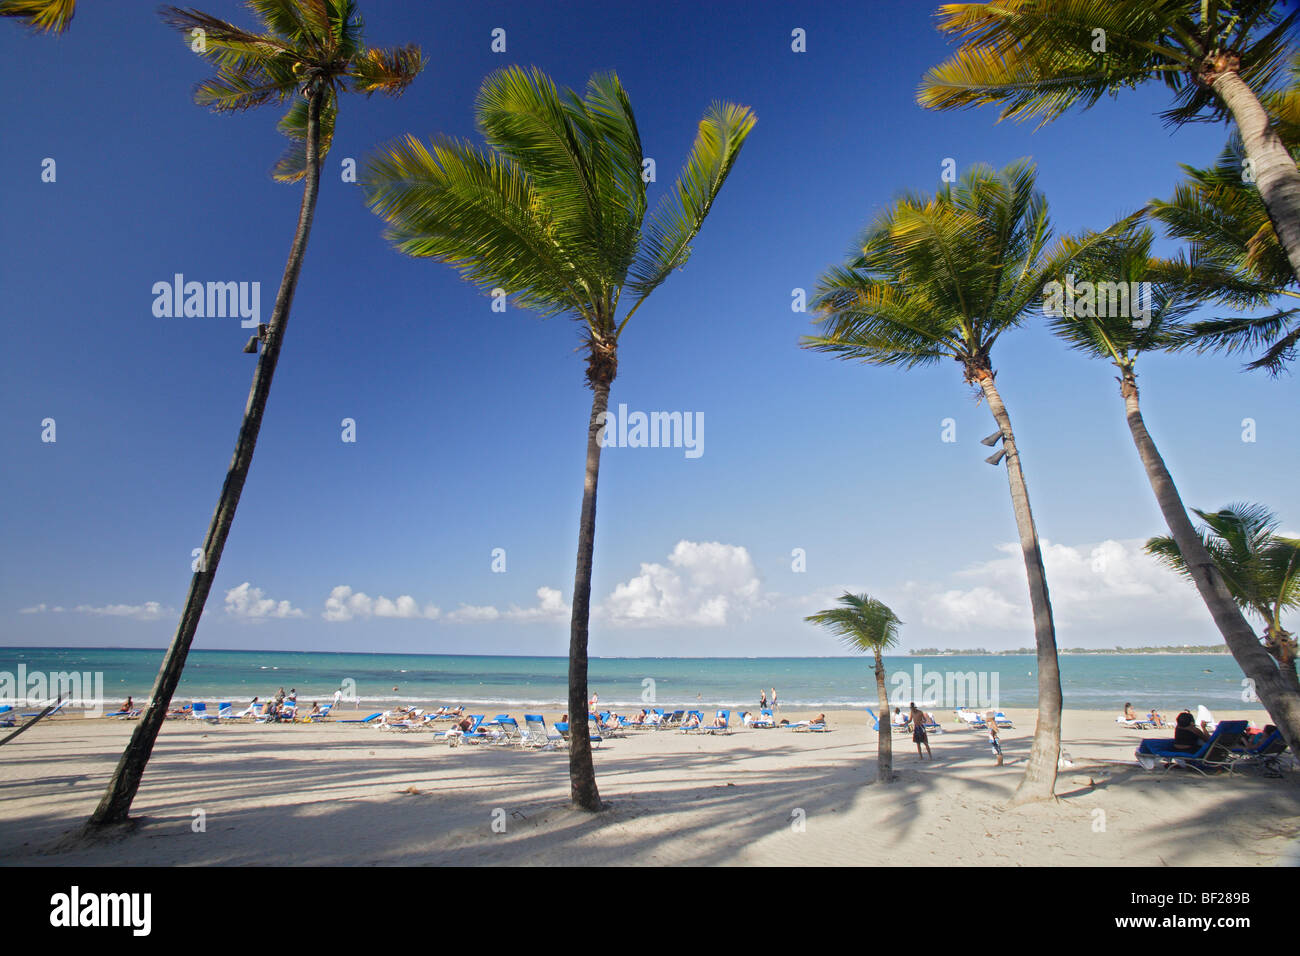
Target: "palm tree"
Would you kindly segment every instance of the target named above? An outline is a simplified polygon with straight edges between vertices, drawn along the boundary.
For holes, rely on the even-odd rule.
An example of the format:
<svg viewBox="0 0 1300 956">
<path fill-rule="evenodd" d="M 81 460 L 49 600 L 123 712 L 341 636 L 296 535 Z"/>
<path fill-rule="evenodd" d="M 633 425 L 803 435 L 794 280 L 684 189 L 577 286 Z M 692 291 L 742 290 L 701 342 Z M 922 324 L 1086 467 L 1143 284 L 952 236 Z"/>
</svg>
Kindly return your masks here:
<svg viewBox="0 0 1300 956">
<path fill-rule="evenodd" d="M 0 16 L 16 18 L 27 24 L 38 32 L 61 34 L 69 28 L 76 11 L 76 0 L 0 0 Z"/>
<path fill-rule="evenodd" d="M 1263 645 L 1277 662 L 1277 668 L 1295 695 L 1300 696 L 1300 681 L 1296 666 L 1297 641 L 1281 624 L 1282 612 L 1300 607 L 1300 540 L 1275 535 L 1280 520 L 1264 506 L 1240 503 L 1229 505 L 1212 514 L 1195 509 L 1204 524 L 1197 534 L 1204 550 L 1209 553 L 1239 608 L 1260 618 L 1264 623 Z M 1183 551 L 1172 536 L 1158 536 L 1148 540 L 1146 550 L 1167 566 L 1195 581 Z"/>
<path fill-rule="evenodd" d="M 1262 348 L 1264 353 L 1247 364 L 1247 370 L 1263 369 L 1276 376 L 1290 365 L 1300 347 L 1300 289 L 1263 202 L 1247 171 L 1246 158 L 1240 136 L 1233 134 L 1213 168 L 1183 167 L 1187 176 L 1168 201 L 1154 200 L 1149 204 L 1152 216 L 1162 222 L 1169 235 L 1189 243 L 1193 279 L 1202 271 L 1207 298 L 1240 309 L 1258 307 L 1282 296 L 1293 305 L 1264 315 L 1208 319 L 1188 325 L 1170 345 L 1174 349 L 1221 350 L 1229 354 Z M 1300 52 L 1292 61 L 1292 82 L 1288 88 L 1265 100 L 1276 131 L 1293 158 L 1300 159 Z"/>
<path fill-rule="evenodd" d="M 267 32 L 253 33 L 201 12 L 165 6 L 162 19 L 189 37 L 196 27 L 204 32 L 206 47 L 203 54 L 216 65 L 216 75 L 196 86 L 195 101 L 219 111 L 235 111 L 294 99 L 279 128 L 290 138 L 290 146 L 273 171 L 277 180 L 305 182 L 296 229 L 269 323 L 260 328 L 247 350 L 261 348 L 235 449 L 190 587 L 178 629 L 160 667 L 148 706 L 123 753 L 104 796 L 89 822 L 92 827 L 124 823 L 181 674 L 210 590 L 251 463 L 307 245 L 319 190 L 321 163 L 330 144 L 339 92 L 400 94 L 424 66 L 417 46 L 385 50 L 364 47 L 361 20 L 352 0 L 248 0 Z"/>
<path fill-rule="evenodd" d="M 571 617 L 569 673 L 570 773 L 573 805 L 591 812 L 600 809 L 587 725 L 588 625 L 601 442 L 611 384 L 617 374 L 619 336 L 652 291 L 688 260 L 691 246 L 756 120 L 749 108 L 717 102 L 704 115 L 682 175 L 648 220 L 641 140 L 627 93 L 615 73 L 593 74 L 582 97 L 570 90 L 561 91 L 541 70 L 512 67 L 493 72 L 484 82 L 477 98 L 476 119 L 486 147 L 438 136 L 427 146 L 411 135 L 386 147 L 369 161 L 363 180 L 371 209 L 388 223 L 387 236 L 403 254 L 446 262 L 486 290 L 501 289 L 523 307 L 548 315 L 567 315 L 577 321 L 593 396 L 587 432 L 586 463 Z M 618 314 L 626 292 L 628 308 Z"/>
<path fill-rule="evenodd" d="M 1145 424 L 1140 406 L 1135 363 L 1144 352 L 1163 349 L 1182 335 L 1182 322 L 1197 305 L 1204 291 L 1200 279 L 1187 283 L 1188 264 L 1182 260 L 1164 261 L 1151 258 L 1153 231 L 1127 220 L 1109 230 L 1105 241 L 1067 240 L 1066 248 L 1076 252 L 1071 269 L 1077 292 L 1102 282 L 1117 283 L 1120 290 L 1137 283 L 1149 283 L 1144 308 L 1112 309 L 1108 298 L 1105 310 L 1060 310 L 1047 318 L 1054 332 L 1073 348 L 1095 358 L 1109 360 L 1119 371 L 1120 392 L 1124 401 L 1127 424 L 1180 561 L 1199 592 L 1236 661 L 1255 686 L 1258 695 L 1288 739 L 1300 743 L 1300 686 L 1296 686 L 1293 654 L 1289 670 L 1270 659 L 1239 608 L 1240 597 L 1226 566 L 1216 560 L 1219 549 L 1207 547 L 1192 525 L 1171 474 Z"/>
<path fill-rule="evenodd" d="M 842 606 L 821 611 L 806 617 L 805 621 L 824 626 L 841 638 L 842 642 L 852 649 L 873 652 L 880 713 L 878 733 L 878 782 L 887 783 L 893 779 L 892 766 L 892 727 L 890 723 L 890 703 L 885 681 L 885 668 L 882 653 L 898 644 L 898 629 L 902 623 L 891 609 L 880 601 L 865 594 L 856 595 L 846 592 L 839 600 Z"/>
<path fill-rule="evenodd" d="M 860 242 L 860 254 L 822 276 L 814 304 L 823 317 L 823 334 L 804 338 L 803 347 L 870 364 L 912 368 L 954 359 L 962 368 L 964 381 L 980 389 L 996 422 L 1005 453 L 1010 491 L 1026 569 L 1034 621 L 1038 668 L 1038 718 L 1030 760 L 1014 799 L 1016 803 L 1052 797 L 1059 758 L 1062 699 L 1053 617 L 1041 552 L 1011 421 L 996 384 L 991 352 L 998 338 L 1038 310 L 1046 281 L 1064 272 L 1063 252 L 1047 251 L 1050 231 L 1046 200 L 1036 189 L 1033 163 L 1022 160 L 999 172 L 977 165 L 955 186 L 945 186 L 936 196 L 908 195 L 899 199 L 870 225 Z"/>
<path fill-rule="evenodd" d="M 1162 114 L 1167 123 L 1233 120 L 1252 165 L 1259 192 L 1294 275 L 1300 279 L 1300 170 L 1275 130 L 1261 99 L 1270 95 L 1282 69 L 1300 12 L 1287 10 L 1287 0 L 998 0 L 990 2 L 944 4 L 938 9 L 938 30 L 962 43 L 949 59 L 928 71 L 919 89 L 918 101 L 928 108 L 949 109 L 989 103 L 1002 103 L 1002 117 L 1055 119 L 1076 103 L 1091 107 L 1103 96 L 1159 78 L 1173 94 L 1174 104 Z"/>
</svg>

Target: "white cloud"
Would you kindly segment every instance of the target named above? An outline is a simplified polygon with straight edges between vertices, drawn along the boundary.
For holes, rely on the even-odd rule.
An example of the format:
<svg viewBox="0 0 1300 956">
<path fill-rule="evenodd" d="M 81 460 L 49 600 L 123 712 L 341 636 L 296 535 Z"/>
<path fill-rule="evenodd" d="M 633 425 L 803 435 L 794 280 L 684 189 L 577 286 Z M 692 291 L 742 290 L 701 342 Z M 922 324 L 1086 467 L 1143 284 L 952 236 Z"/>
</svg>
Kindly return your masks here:
<svg viewBox="0 0 1300 956">
<path fill-rule="evenodd" d="M 166 614 L 172 614 L 171 608 L 163 608 L 159 602 L 152 601 L 139 605 L 114 604 L 101 607 L 94 607 L 86 605 L 80 605 L 74 608 L 75 612 L 103 616 L 127 617 L 143 621 L 149 621 L 158 620 Z"/>
<path fill-rule="evenodd" d="M 227 613 L 238 617 L 255 619 L 270 618 L 300 618 L 305 616 L 303 611 L 295 608 L 286 600 L 277 601 L 265 597 L 262 589 L 253 587 L 247 581 L 227 592 L 225 598 L 225 609 Z"/>
<path fill-rule="evenodd" d="M 419 618 L 434 619 L 442 615 L 437 605 L 427 604 L 422 609 L 412 596 L 404 595 L 391 599 L 381 596 L 373 598 L 363 592 L 354 592 L 349 585 L 340 585 L 332 588 L 321 617 L 330 621 L 346 621 L 355 618 L 379 617 L 413 619 Z"/>
<path fill-rule="evenodd" d="M 1190 584 L 1143 552 L 1144 539 L 1109 540 L 1072 547 L 1045 541 L 1041 542 L 1049 592 L 1058 629 L 1081 627 L 1113 632 L 1132 631 L 1130 643 L 1144 643 L 1143 632 L 1169 622 L 1204 617 L 1204 610 Z M 908 582 L 906 600 L 915 619 L 936 630 L 949 632 L 1027 630 L 1032 628 L 1023 558 L 1018 542 L 997 546 L 1003 556 L 957 572 L 954 576 L 970 583 L 970 587 L 954 589 Z"/>
<path fill-rule="evenodd" d="M 496 620 L 501 617 L 501 612 L 493 606 L 477 606 L 461 604 L 456 611 L 450 612 L 447 616 L 449 620 L 464 621 L 481 621 Z"/>
<path fill-rule="evenodd" d="M 551 587 L 542 586 L 537 589 L 538 604 L 534 607 L 521 609 L 513 606 L 504 615 L 509 618 L 519 620 L 550 619 L 563 619 L 568 617 L 571 612 L 570 606 L 566 604 L 560 591 Z"/>
<path fill-rule="evenodd" d="M 764 593 L 751 557 L 745 547 L 714 542 L 694 542 L 681 540 L 668 557 L 668 565 L 643 562 L 639 576 L 617 586 L 595 612 L 613 624 L 633 627 L 653 626 L 717 627 L 736 619 L 747 619 L 755 609 L 768 605 L 769 599 Z"/>
</svg>

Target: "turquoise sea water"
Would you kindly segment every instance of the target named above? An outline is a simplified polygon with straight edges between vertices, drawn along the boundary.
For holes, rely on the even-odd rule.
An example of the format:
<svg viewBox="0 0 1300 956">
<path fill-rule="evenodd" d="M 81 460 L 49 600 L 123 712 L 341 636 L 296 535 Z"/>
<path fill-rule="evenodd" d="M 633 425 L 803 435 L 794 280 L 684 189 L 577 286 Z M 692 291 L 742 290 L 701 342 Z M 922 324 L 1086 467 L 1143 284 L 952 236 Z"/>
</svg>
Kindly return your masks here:
<svg viewBox="0 0 1300 956">
<path fill-rule="evenodd" d="M 328 701 L 345 680 L 349 699 L 357 695 L 364 705 L 467 703 L 530 705 L 551 710 L 566 709 L 567 662 L 564 658 L 259 651 L 194 650 L 190 653 L 176 699 L 243 702 L 295 687 L 301 702 Z M 831 709 L 877 706 L 875 680 L 866 658 L 592 658 L 588 683 L 603 705 L 620 708 L 698 704 L 727 707 L 756 707 L 760 689 L 776 688 L 783 707 Z M 1243 676 L 1233 659 L 1226 655 L 1068 655 L 1060 658 L 1066 708 L 1117 710 L 1129 700 L 1139 708 L 1179 709 L 1197 705 L 1239 709 L 1256 705 L 1243 702 Z M 886 658 L 891 696 L 905 705 L 910 699 L 934 707 L 1032 707 L 1036 705 L 1035 659 L 1031 656 L 970 656 Z M 32 674 L 78 673 L 101 676 L 104 700 L 114 706 L 129 694 L 139 701 L 147 699 L 163 655 L 163 650 L 79 648 L 0 648 L 0 697 L 13 697 L 21 664 L 30 682 Z M 87 679 L 88 688 L 101 677 Z"/>
</svg>

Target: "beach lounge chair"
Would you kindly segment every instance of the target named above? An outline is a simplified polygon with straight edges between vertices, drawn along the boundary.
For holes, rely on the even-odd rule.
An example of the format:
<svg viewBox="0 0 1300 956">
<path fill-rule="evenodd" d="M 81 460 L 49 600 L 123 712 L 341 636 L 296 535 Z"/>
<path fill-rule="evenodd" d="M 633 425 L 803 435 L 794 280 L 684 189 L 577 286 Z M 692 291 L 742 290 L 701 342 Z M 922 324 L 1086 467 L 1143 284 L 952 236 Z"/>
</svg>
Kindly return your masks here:
<svg viewBox="0 0 1300 956">
<path fill-rule="evenodd" d="M 232 709 L 232 703 L 227 701 L 217 703 L 217 713 L 214 719 L 221 720 L 227 720 L 234 719 L 234 715 Z"/>
<path fill-rule="evenodd" d="M 1197 751 L 1176 750 L 1173 746 L 1173 739 L 1144 739 L 1135 752 L 1138 762 L 1145 769 L 1151 770 L 1162 763 L 1166 771 L 1174 765 L 1194 770 L 1204 775 L 1213 770 L 1228 768 L 1233 761 L 1232 750 L 1240 745 L 1241 739 L 1248 725 L 1248 720 L 1220 721 L 1209 738 Z"/>
<path fill-rule="evenodd" d="M 704 729 L 704 719 L 702 711 L 692 710 L 687 713 L 687 717 L 681 723 L 681 729 L 683 733 L 699 732 Z M 695 721 L 689 721 L 692 716 L 698 719 Z"/>
<path fill-rule="evenodd" d="M 751 721 L 750 726 L 759 729 L 774 729 L 776 726 L 772 710 L 770 709 L 762 709 L 758 718 Z"/>
<path fill-rule="evenodd" d="M 987 724 L 983 715 L 978 713 L 964 710 L 956 710 L 955 715 L 958 723 L 964 724 L 968 729 L 987 730 Z"/>
<path fill-rule="evenodd" d="M 687 714 L 686 710 L 677 710 L 669 714 L 665 715 L 662 720 L 658 725 L 658 729 L 665 730 L 680 728 Z"/>
<path fill-rule="evenodd" d="M 713 723 L 702 728 L 703 731 L 710 734 L 730 734 L 731 732 L 729 725 L 730 710 L 718 710 L 715 716 L 715 720 L 721 718 L 723 724 L 719 725 Z"/>
<path fill-rule="evenodd" d="M 554 749 L 565 743 L 565 739 L 558 731 L 548 728 L 543 715 L 529 715 L 525 714 L 525 728 L 526 732 L 523 741 L 523 745 L 545 749 Z"/>
<path fill-rule="evenodd" d="M 1280 775 L 1281 769 L 1280 765 L 1288 746 L 1280 731 L 1274 730 L 1271 734 L 1251 746 L 1241 746 L 1231 749 L 1232 762 L 1229 769 L 1260 770 L 1267 775 Z"/>
<path fill-rule="evenodd" d="M 320 722 L 330 720 L 329 714 L 332 708 L 332 704 L 327 704 L 322 707 L 318 713 L 314 714 L 309 714 L 303 718 L 304 722 Z"/>
<path fill-rule="evenodd" d="M 524 738 L 520 731 L 517 721 L 513 717 L 507 716 L 498 717 L 496 722 L 501 735 L 496 742 L 506 745 L 523 744 Z"/>
<path fill-rule="evenodd" d="M 825 723 L 813 723 L 806 721 L 801 721 L 788 726 L 796 732 L 829 732 Z"/>
<path fill-rule="evenodd" d="M 53 717 L 59 715 L 68 704 L 67 700 L 61 701 L 44 716 L 49 717 Z M 22 717 L 27 718 L 38 717 L 42 716 L 43 710 L 38 712 L 26 713 L 21 714 Z"/>
<path fill-rule="evenodd" d="M 12 727 L 16 725 L 17 712 L 12 705 L 4 705 L 0 707 L 0 726 L 7 727 Z"/>
<path fill-rule="evenodd" d="M 1014 727 L 1013 721 L 1000 711 L 995 712 L 995 723 L 998 728 L 1010 729 Z"/>
<path fill-rule="evenodd" d="M 599 747 L 603 742 L 603 738 L 599 722 L 594 718 L 589 715 L 589 734 L 592 747 Z"/>
<path fill-rule="evenodd" d="M 383 716 L 383 712 L 375 712 L 364 718 L 355 718 L 338 720 L 337 723 L 344 724 L 369 724 L 374 722 Z"/>
<path fill-rule="evenodd" d="M 208 712 L 205 702 L 194 702 L 189 715 L 190 719 L 209 720 L 214 721 L 218 719 L 217 715 Z"/>
<path fill-rule="evenodd" d="M 1134 719 L 1127 719 L 1122 714 L 1116 717 L 1116 723 L 1128 729 L 1144 730 L 1153 729 L 1155 725 L 1152 721 L 1140 718 Z"/>
</svg>

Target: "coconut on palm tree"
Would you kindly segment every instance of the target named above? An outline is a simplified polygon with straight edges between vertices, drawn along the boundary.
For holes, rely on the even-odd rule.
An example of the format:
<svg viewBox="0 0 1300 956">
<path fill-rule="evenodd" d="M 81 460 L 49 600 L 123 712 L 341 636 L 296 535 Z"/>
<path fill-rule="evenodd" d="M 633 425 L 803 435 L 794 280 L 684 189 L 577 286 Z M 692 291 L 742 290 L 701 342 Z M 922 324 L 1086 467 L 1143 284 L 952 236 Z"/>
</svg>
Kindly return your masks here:
<svg viewBox="0 0 1300 956">
<path fill-rule="evenodd" d="M 1300 695 L 1300 683 L 1296 663 L 1297 643 L 1293 634 L 1283 628 L 1282 613 L 1300 607 L 1300 539 L 1286 538 L 1275 533 L 1280 523 L 1277 516 L 1261 505 L 1236 503 L 1212 513 L 1194 509 L 1204 524 L 1198 535 L 1203 548 L 1212 558 L 1240 610 L 1256 615 L 1264 624 L 1262 644 L 1277 662 L 1277 668 L 1295 695 Z M 1175 539 L 1168 535 L 1148 539 L 1146 550 L 1167 566 L 1194 580 L 1187 558 Z M 1287 735 L 1292 744 L 1300 739 Z"/>
<path fill-rule="evenodd" d="M 118 764 L 104 796 L 89 822 L 94 827 L 125 822 L 180 676 L 209 594 L 251 463 L 309 237 L 319 190 L 321 163 L 330 144 L 340 93 L 400 94 L 424 67 L 418 46 L 383 50 L 364 47 L 361 19 L 352 0 L 249 0 L 248 4 L 266 30 L 254 33 L 199 11 L 165 7 L 161 12 L 165 22 L 183 32 L 188 44 L 202 30 L 204 56 L 216 66 L 215 76 L 198 84 L 194 101 L 218 111 L 234 111 L 293 100 L 279 127 L 290 139 L 290 146 L 273 171 L 277 180 L 304 182 L 297 225 L 271 316 L 245 350 L 261 347 L 235 449 L 191 582 L 179 626 L 164 658 L 147 707 Z"/>
<path fill-rule="evenodd" d="M 1170 123 L 1233 120 L 1260 194 L 1294 276 L 1300 279 L 1300 171 L 1271 122 L 1263 101 L 1277 89 L 1300 14 L 1288 0 L 998 0 L 989 2 L 943 4 L 938 11 L 938 30 L 961 43 L 951 57 L 925 74 L 917 100 L 928 108 L 949 109 L 992 103 L 1002 105 L 1001 117 L 1055 119 L 1076 103 L 1088 108 L 1102 98 L 1150 81 L 1162 81 L 1173 95 L 1173 105 L 1161 115 Z"/>
<path fill-rule="evenodd" d="M 601 444 L 611 385 L 617 373 L 620 335 L 651 293 L 688 259 L 692 245 L 756 120 L 749 108 L 717 102 L 705 113 L 681 176 L 649 215 L 641 139 L 628 95 L 615 73 L 593 74 L 583 95 L 560 89 L 540 70 L 509 67 L 486 78 L 477 97 L 476 119 L 485 147 L 440 136 L 427 145 L 411 135 L 383 149 L 369 161 L 363 182 L 371 209 L 388 223 L 387 236 L 402 253 L 447 262 L 485 290 L 501 289 L 523 307 L 547 315 L 566 315 L 576 321 L 586 360 L 586 381 L 593 394 L 586 439 L 586 464 L 571 615 L 569 664 L 570 772 L 573 805 L 590 811 L 600 809 L 587 724 L 588 627 Z"/>
<path fill-rule="evenodd" d="M 1040 546 L 1011 420 L 996 383 L 991 351 L 1000 337 L 1040 310 L 1045 284 L 1063 274 L 1067 260 L 1063 247 L 1048 248 L 1051 234 L 1046 200 L 1036 189 L 1033 163 L 1021 160 L 998 172 L 984 166 L 973 167 L 958 184 L 946 186 L 936 195 L 906 195 L 882 211 L 859 242 L 861 252 L 844 265 L 832 268 L 821 278 L 814 305 L 822 317 L 822 334 L 804 338 L 803 347 L 874 365 L 914 368 L 954 360 L 961 367 L 964 381 L 978 389 L 998 426 L 997 439 L 1002 440 L 1013 507 L 1028 579 L 1038 663 L 1038 719 L 1030 758 L 1015 797 L 1016 802 L 1052 797 L 1059 759 L 1062 699 L 1052 610 Z"/>
<path fill-rule="evenodd" d="M 68 30 L 76 11 L 76 0 L 0 0 L 0 16 L 18 19 L 39 32 L 60 34 Z"/>
<path fill-rule="evenodd" d="M 1072 293 L 1088 292 L 1078 300 L 1088 306 L 1083 309 L 1058 309 L 1047 317 L 1054 332 L 1076 350 L 1112 363 L 1118 371 L 1127 424 L 1183 569 L 1196 586 L 1229 649 L 1287 739 L 1300 744 L 1300 687 L 1295 685 L 1294 655 L 1288 667 L 1273 663 L 1242 613 L 1240 593 L 1217 556 L 1220 549 L 1207 547 L 1193 527 L 1174 480 L 1145 423 L 1140 406 L 1136 362 L 1146 352 L 1164 349 L 1181 337 L 1183 320 L 1197 307 L 1204 290 L 1200 280 L 1187 284 L 1188 263 L 1152 258 L 1153 231 L 1125 221 L 1110 229 L 1105 240 L 1067 240 L 1066 247 L 1075 253 L 1071 267 Z M 1132 301 L 1135 290 L 1142 304 Z"/>
<path fill-rule="evenodd" d="M 892 727 L 890 723 L 890 703 L 885 680 L 884 651 L 896 646 L 901 622 L 890 608 L 882 602 L 865 594 L 857 595 L 847 592 L 839 600 L 841 606 L 821 611 L 805 617 L 805 621 L 825 627 L 840 638 L 843 643 L 853 650 L 873 653 L 880 714 L 878 732 L 878 782 L 887 783 L 893 779 L 892 766 Z"/>
</svg>

